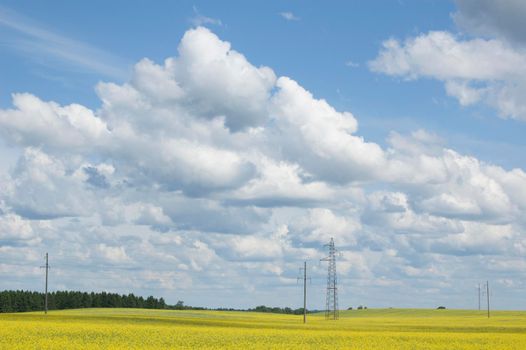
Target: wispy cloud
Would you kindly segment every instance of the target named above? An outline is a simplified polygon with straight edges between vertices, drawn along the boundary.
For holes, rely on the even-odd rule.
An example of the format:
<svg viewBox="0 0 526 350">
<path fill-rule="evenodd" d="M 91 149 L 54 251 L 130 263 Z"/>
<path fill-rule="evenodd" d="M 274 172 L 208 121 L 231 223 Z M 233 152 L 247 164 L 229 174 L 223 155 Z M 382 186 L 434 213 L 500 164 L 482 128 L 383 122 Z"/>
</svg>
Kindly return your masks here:
<svg viewBox="0 0 526 350">
<path fill-rule="evenodd" d="M 354 62 L 351 60 L 347 60 L 349 61 L 345 62 L 345 65 L 349 67 L 355 68 L 359 67 L 359 63 Z"/>
<path fill-rule="evenodd" d="M 191 19 L 191 23 L 195 26 L 207 25 L 208 24 L 220 26 L 222 26 L 222 23 L 220 19 L 212 18 L 201 14 L 198 10 L 196 6 L 193 6 L 194 15 Z"/>
<path fill-rule="evenodd" d="M 0 28 L 9 31 L 9 36 L 5 35 L 0 40 L 9 48 L 40 63 L 53 64 L 54 68 L 61 66 L 55 63 L 66 64 L 91 72 L 97 73 L 109 78 L 120 79 L 126 78 L 128 62 L 108 52 L 49 30 L 32 20 L 10 9 L 0 6 Z"/>
<path fill-rule="evenodd" d="M 298 21 L 301 19 L 295 15 L 291 12 L 280 12 L 279 15 L 285 19 L 289 21 Z"/>
</svg>

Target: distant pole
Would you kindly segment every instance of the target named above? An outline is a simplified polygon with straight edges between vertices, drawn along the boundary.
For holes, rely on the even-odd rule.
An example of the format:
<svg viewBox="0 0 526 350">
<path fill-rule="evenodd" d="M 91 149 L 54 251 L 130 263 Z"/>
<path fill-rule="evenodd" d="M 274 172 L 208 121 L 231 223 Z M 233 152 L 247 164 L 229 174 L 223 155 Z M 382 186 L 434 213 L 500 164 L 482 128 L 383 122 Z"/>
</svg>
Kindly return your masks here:
<svg viewBox="0 0 526 350">
<path fill-rule="evenodd" d="M 49 267 L 48 258 L 48 254 L 46 251 L 45 262 L 46 260 L 45 266 L 41 266 L 41 268 L 45 268 L 45 302 L 44 309 L 46 315 L 48 311 L 48 275 Z"/>
<path fill-rule="evenodd" d="M 45 271 L 46 269 L 45 275 L 46 273 L 45 286 L 45 314 L 47 314 L 48 308 L 48 274 L 49 268 L 48 257 L 48 253 L 46 253 L 46 264 Z"/>
<path fill-rule="evenodd" d="M 490 298 L 489 285 L 489 281 L 487 281 L 486 286 L 487 302 L 487 315 L 489 319 L 490 317 Z"/>
<path fill-rule="evenodd" d="M 478 285 L 478 309 L 480 312 L 481 308 L 481 291 L 480 282 Z"/>
<path fill-rule="evenodd" d="M 306 323 L 307 311 L 307 307 L 306 309 L 307 303 L 306 304 L 307 296 L 307 261 L 304 261 L 304 265 L 301 269 L 300 267 L 300 273 L 303 269 L 303 276 L 297 278 L 298 282 L 299 282 L 301 278 L 303 281 L 303 323 Z M 310 281 L 310 276 L 309 279 Z"/>
<path fill-rule="evenodd" d="M 306 303 L 307 292 L 306 290 L 307 272 L 307 264 L 305 260 L 304 262 L 304 307 L 303 323 L 306 323 L 306 318 L 307 314 Z"/>
</svg>

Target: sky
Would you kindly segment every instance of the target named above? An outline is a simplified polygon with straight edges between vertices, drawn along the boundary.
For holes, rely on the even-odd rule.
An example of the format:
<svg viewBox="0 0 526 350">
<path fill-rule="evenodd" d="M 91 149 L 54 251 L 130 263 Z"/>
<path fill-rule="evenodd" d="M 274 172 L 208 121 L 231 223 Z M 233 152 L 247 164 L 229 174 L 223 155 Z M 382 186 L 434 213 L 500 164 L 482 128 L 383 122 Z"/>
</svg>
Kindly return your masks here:
<svg viewBox="0 0 526 350">
<path fill-rule="evenodd" d="M 521 20 L 526 17 L 526 2 L 511 0 L 294 2 L 290 1 L 85 2 L 0 1 L 0 289 L 43 289 L 43 256 L 49 251 L 51 290 L 104 291 L 150 295 L 197 306 L 246 308 L 261 305 L 301 307 L 303 292 L 297 279 L 306 260 L 310 277 L 308 308 L 324 309 L 327 268 L 324 245 L 333 237 L 339 252 L 337 259 L 340 308 L 362 305 L 370 307 L 477 308 L 477 286 L 489 280 L 494 308 L 525 310 L 526 274 L 526 99 L 526 32 Z"/>
</svg>

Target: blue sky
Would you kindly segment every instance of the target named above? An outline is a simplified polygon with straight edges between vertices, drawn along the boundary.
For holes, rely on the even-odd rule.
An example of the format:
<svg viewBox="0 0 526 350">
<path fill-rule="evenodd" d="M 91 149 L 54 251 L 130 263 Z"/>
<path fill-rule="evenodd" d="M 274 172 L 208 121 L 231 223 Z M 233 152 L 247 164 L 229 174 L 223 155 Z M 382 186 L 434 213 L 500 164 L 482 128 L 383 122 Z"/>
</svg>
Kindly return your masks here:
<svg viewBox="0 0 526 350">
<path fill-rule="evenodd" d="M 378 306 L 473 307 L 477 280 L 491 279 L 496 284 L 496 305 L 501 308 L 524 308 L 525 223 L 520 214 L 526 207 L 526 138 L 526 107 L 521 98 L 525 89 L 526 35 L 514 20 L 526 7 L 513 0 L 499 2 L 448 1 L 256 2 L 142 2 L 3 1 L 0 5 L 0 177 L 5 185 L 0 190 L 0 274 L 4 276 L 0 288 L 40 288 L 39 274 L 32 269 L 46 250 L 58 258 L 56 288 L 107 290 L 162 295 L 172 302 L 182 299 L 194 305 L 243 307 L 264 304 L 296 305 L 295 268 L 306 257 L 312 260 L 315 277 L 313 307 L 323 306 L 323 267 L 317 262 L 324 240 L 334 235 L 343 252 L 342 303 Z M 72 277 L 82 272 L 88 282 L 84 285 Z M 136 276 L 115 279 L 123 270 Z M 8 273 L 16 266 L 24 267 L 19 274 Z M 216 268 L 226 274 L 218 280 Z"/>
<path fill-rule="evenodd" d="M 76 3 L 56 1 L 51 5 L 20 1 L 4 1 L 3 7 L 34 26 L 90 47 L 103 57 L 94 58 L 114 68 L 115 74 L 109 74 L 32 50 L 24 52 L 16 48 L 17 42 L 29 39 L 22 34 L 5 27 L 1 28 L 3 39 L 1 62 L 3 85 L 0 101 L 4 107 L 10 106 L 10 93 L 30 90 L 42 98 L 64 103 L 78 102 L 94 108 L 100 103 L 92 87 L 100 80 L 125 80 L 134 63 L 145 56 L 157 62 L 174 54 L 178 40 L 187 29 L 206 18 L 213 20 L 204 23 L 223 39 L 229 41 L 254 64 L 271 66 L 278 74 L 291 76 L 339 109 L 350 110 L 361 117 L 361 133 L 381 144 L 391 129 L 407 132 L 417 128 L 430 129 L 440 135 L 447 135 L 448 144 L 484 160 L 495 162 L 506 167 L 525 166 L 523 154 L 525 150 L 524 124 L 513 120 L 494 120 L 494 111 L 478 107 L 464 108 L 446 95 L 441 84 L 434 81 L 423 80 L 410 84 L 370 72 L 366 63 L 375 56 L 382 41 L 392 37 L 401 39 L 434 30 L 458 31 L 451 17 L 456 4 L 446 1 L 344 2 L 327 5 L 316 2 L 305 3 L 285 2 L 235 2 L 228 6 L 217 3 L 185 1 L 174 3 L 159 3 L 154 6 L 138 1 L 124 5 L 104 2 Z M 299 20 L 285 20 L 279 13 L 292 12 Z"/>
</svg>

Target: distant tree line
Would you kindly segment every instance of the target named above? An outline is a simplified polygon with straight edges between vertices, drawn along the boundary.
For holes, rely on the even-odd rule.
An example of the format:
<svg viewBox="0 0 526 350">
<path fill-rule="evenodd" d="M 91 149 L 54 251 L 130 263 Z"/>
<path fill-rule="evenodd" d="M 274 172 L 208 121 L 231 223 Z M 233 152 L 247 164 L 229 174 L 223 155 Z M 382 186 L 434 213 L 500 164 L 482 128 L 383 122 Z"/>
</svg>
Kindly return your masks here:
<svg viewBox="0 0 526 350">
<path fill-rule="evenodd" d="M 210 310 L 204 307 L 197 307 L 186 305 L 185 306 L 183 301 L 179 301 L 174 305 L 166 305 L 165 309 L 178 310 Z"/>
<path fill-rule="evenodd" d="M 141 296 L 135 296 L 134 294 L 122 295 L 111 293 L 102 292 L 98 293 L 92 292 L 91 293 L 74 291 L 55 291 L 48 294 L 48 309 L 53 310 L 87 308 L 134 308 L 163 309 L 167 308 L 174 309 L 177 307 L 186 308 L 182 303 L 174 306 L 167 305 L 162 297 L 158 299 L 150 296 L 145 299 Z M 39 311 L 44 309 L 45 293 L 37 292 L 18 290 L 0 291 L 0 313 L 13 312 Z"/>
<path fill-rule="evenodd" d="M 203 307 L 196 307 L 185 305 L 183 301 L 179 301 L 174 305 L 168 305 L 162 297 L 158 299 L 151 296 L 145 298 L 133 294 L 123 295 L 113 293 L 101 292 L 97 293 L 93 292 L 65 291 L 56 291 L 48 293 L 48 310 L 55 310 L 89 308 L 135 308 L 158 309 L 185 310 L 210 310 Z M 5 291 L 0 291 L 0 313 L 22 312 L 35 311 L 42 311 L 44 307 L 45 294 L 41 292 L 36 292 L 20 290 L 7 290 Z M 248 309 L 217 308 L 212 310 L 223 311 L 238 311 L 259 312 L 300 315 L 303 314 L 303 308 L 294 309 L 287 307 L 269 307 L 261 305 L 254 308 Z M 320 312 L 317 310 L 307 310 L 308 313 Z"/>
<path fill-rule="evenodd" d="M 283 308 L 279 307 L 269 307 L 262 305 L 256 307 L 252 309 L 243 310 L 243 311 L 256 312 L 276 313 L 283 314 L 289 314 L 300 315 L 304 313 L 304 309 L 302 308 L 292 309 L 288 307 Z M 318 312 L 318 310 L 307 310 L 307 313 L 311 313 Z"/>
</svg>

